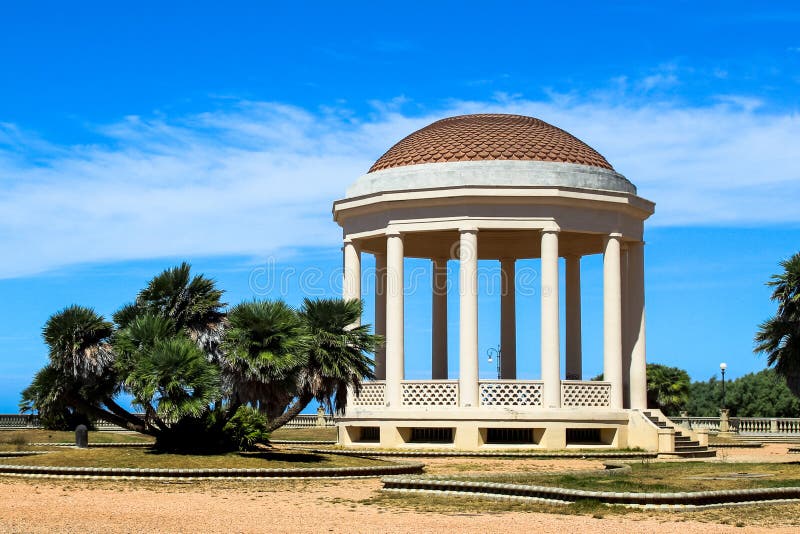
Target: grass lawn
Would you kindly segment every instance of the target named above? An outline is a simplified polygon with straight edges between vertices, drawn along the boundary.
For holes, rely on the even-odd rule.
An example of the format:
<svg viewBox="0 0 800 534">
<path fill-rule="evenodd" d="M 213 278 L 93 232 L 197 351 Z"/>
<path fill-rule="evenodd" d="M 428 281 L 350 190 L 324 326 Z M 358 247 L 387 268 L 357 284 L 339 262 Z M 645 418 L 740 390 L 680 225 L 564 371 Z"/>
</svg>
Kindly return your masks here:
<svg viewBox="0 0 800 534">
<path fill-rule="evenodd" d="M 800 464 L 692 462 L 669 462 L 631 463 L 632 471 L 629 475 L 604 476 L 536 475 L 515 474 L 471 477 L 461 475 L 434 477 L 452 480 L 476 480 L 563 487 L 588 490 L 621 492 L 700 491 L 800 485 Z M 672 521 L 693 521 L 765 529 L 772 527 L 800 526 L 800 504 L 758 504 L 736 509 L 741 511 L 732 514 L 730 507 L 691 511 L 669 511 L 645 510 L 605 505 L 593 500 L 580 501 L 567 505 L 551 505 L 518 501 L 506 501 L 464 496 L 451 496 L 427 494 L 382 493 L 360 502 L 386 509 L 404 510 L 412 512 L 474 514 L 536 511 L 545 513 L 585 515 L 597 518 L 622 515 L 635 517 L 661 518 Z M 725 478 L 729 475 L 741 473 L 771 475 L 763 478 Z"/>
<path fill-rule="evenodd" d="M 337 438 L 337 427 L 303 428 L 287 428 L 283 427 L 276 430 L 270 436 L 271 439 L 276 440 L 327 441 L 335 441 Z"/>
<path fill-rule="evenodd" d="M 26 444 L 36 442 L 61 443 L 74 443 L 75 439 L 74 431 L 56 431 L 36 429 L 29 430 L 0 430 L 0 450 L 25 450 L 30 449 Z M 89 431 L 89 443 L 106 443 L 115 442 L 130 443 L 153 442 L 153 437 L 135 433 L 122 433 Z"/>
<path fill-rule="evenodd" d="M 200 454 L 185 454 L 159 453 L 146 448 L 110 448 L 106 449 L 60 449 L 43 455 L 18 458 L 0 458 L 0 463 L 7 464 L 50 466 L 147 468 L 302 468 L 372 466 L 385 465 L 385 462 L 363 458 L 316 454 L 298 451 L 282 450 L 204 455 Z"/>
<path fill-rule="evenodd" d="M 605 476 L 562 474 L 530 474 L 518 473 L 476 477 L 477 480 L 517 484 L 552 486 L 594 491 L 627 492 L 683 492 L 787 486 L 800 486 L 800 463 L 731 463 L 709 462 L 630 462 L 632 470 L 629 474 Z M 455 475 L 444 479 L 468 480 L 472 477 Z"/>
</svg>

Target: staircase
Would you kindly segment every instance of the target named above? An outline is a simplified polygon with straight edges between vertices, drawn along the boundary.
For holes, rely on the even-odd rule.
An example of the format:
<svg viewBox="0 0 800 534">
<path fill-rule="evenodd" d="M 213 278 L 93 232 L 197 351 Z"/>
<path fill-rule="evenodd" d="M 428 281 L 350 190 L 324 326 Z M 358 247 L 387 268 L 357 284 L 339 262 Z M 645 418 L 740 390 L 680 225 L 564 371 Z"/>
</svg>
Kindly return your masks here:
<svg viewBox="0 0 800 534">
<path fill-rule="evenodd" d="M 716 456 L 716 451 L 711 450 L 706 446 L 700 445 L 698 441 L 692 440 L 690 435 L 686 435 L 686 431 L 675 426 L 670 420 L 665 417 L 663 419 L 658 415 L 652 412 L 644 411 L 641 413 L 654 424 L 660 428 L 671 428 L 675 430 L 674 439 L 674 451 L 666 454 L 683 458 L 707 458 Z"/>
</svg>

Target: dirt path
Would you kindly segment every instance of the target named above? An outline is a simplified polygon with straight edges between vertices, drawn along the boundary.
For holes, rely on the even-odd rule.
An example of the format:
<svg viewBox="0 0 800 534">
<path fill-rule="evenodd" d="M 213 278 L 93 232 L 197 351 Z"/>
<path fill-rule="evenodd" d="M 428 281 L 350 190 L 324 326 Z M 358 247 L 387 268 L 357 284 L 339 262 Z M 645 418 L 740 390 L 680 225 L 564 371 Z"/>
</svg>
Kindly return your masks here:
<svg viewBox="0 0 800 534">
<path fill-rule="evenodd" d="M 317 482 L 267 482 L 232 488 L 204 485 L 198 488 L 161 486 L 149 482 L 146 487 L 124 483 L 116 487 L 109 483 L 93 484 L 86 481 L 75 483 L 58 481 L 46 482 L 0 479 L 0 530 L 7 532 L 51 533 L 154 532 L 295 532 L 299 533 L 404 532 L 520 532 L 524 531 L 559 532 L 601 532 L 605 534 L 639 532 L 669 533 L 760 532 L 760 528 L 746 528 L 691 522 L 664 522 L 660 519 L 647 518 L 566 516 L 539 513 L 451 514 L 398 511 L 358 502 L 375 494 L 381 485 L 377 480 L 356 480 L 333 483 Z M 783 528 L 773 532 L 796 532 L 796 528 Z"/>
<path fill-rule="evenodd" d="M 0 477 L 0 532 L 65 532 L 84 533 L 127 532 L 287 532 L 308 533 L 437 532 L 442 534 L 456 532 L 530 532 L 670 533 L 763 532 L 766 524 L 775 525 L 769 532 L 798 532 L 798 526 L 789 526 L 789 518 L 800 513 L 800 505 L 777 507 L 766 522 L 740 528 L 711 522 L 696 522 L 690 513 L 633 513 L 625 515 L 606 514 L 604 518 L 534 512 L 536 505 L 524 512 L 454 513 L 406 511 L 369 501 L 381 489 L 379 480 L 209 482 L 186 484 L 147 482 L 108 482 L 53 480 L 31 480 Z M 600 466 L 596 460 L 499 460 L 491 466 L 491 472 L 584 469 Z M 487 470 L 480 459 L 441 459 L 429 459 L 429 472 L 474 473 Z M 770 446 L 763 449 L 731 451 L 727 457 L 730 461 L 796 460 L 781 446 Z M 734 523 L 749 512 L 747 508 L 731 508 L 719 511 L 719 517 Z"/>
</svg>

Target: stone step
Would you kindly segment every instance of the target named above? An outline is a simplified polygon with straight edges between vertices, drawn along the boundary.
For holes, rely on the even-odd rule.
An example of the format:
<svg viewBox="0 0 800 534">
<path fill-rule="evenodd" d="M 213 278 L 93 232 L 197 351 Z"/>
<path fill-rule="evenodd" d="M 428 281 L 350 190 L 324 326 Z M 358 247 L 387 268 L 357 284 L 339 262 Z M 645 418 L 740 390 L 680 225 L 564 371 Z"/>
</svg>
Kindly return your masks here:
<svg viewBox="0 0 800 534">
<path fill-rule="evenodd" d="M 676 444 L 675 450 L 681 452 L 696 452 L 707 451 L 708 447 L 704 446 L 700 446 L 699 444 L 685 446 Z M 693 442 L 696 443 L 698 442 Z"/>
<path fill-rule="evenodd" d="M 690 451 L 681 451 L 679 450 L 672 453 L 664 453 L 658 456 L 670 457 L 689 458 L 709 458 L 716 457 L 716 451 L 712 450 Z"/>
</svg>

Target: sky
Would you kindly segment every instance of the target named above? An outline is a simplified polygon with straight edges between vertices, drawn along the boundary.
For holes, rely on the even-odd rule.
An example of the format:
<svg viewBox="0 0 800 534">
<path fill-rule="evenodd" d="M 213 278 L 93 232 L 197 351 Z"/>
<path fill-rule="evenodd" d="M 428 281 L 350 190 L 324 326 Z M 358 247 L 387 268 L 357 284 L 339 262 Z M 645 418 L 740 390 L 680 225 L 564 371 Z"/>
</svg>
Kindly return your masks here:
<svg viewBox="0 0 800 534">
<path fill-rule="evenodd" d="M 753 354 L 753 333 L 776 310 L 765 282 L 800 245 L 800 9 L 795 2 L 408 2 L 353 2 L 0 2 L 0 291 L 5 303 L 0 312 L 0 413 L 16 412 L 20 392 L 48 358 L 40 330 L 49 315 L 75 302 L 107 315 L 133 298 L 151 276 L 184 260 L 219 282 L 230 304 L 253 298 L 282 298 L 297 306 L 304 296 L 335 295 L 340 290 L 341 232 L 331 217 L 331 204 L 393 144 L 416 129 L 445 116 L 481 112 L 532 114 L 568 131 L 596 149 L 657 206 L 646 227 L 647 360 L 685 368 L 694 380 L 708 380 L 725 360 L 730 379 L 765 368 L 764 358 Z M 410 259 L 406 322 L 406 377 L 426 378 L 430 371 L 430 292 L 425 284 L 430 265 Z M 583 260 L 584 375 L 602 371 L 602 276 L 599 256 Z M 538 308 L 535 284 L 518 301 L 519 376 L 538 379 Z M 495 371 L 482 355 L 499 342 L 499 300 L 489 287 L 498 265 L 481 261 L 485 284 L 479 301 L 481 376 L 492 377 Z M 457 377 L 457 302 L 452 294 L 450 319 L 451 377 Z M 364 278 L 366 321 L 373 322 L 369 280 Z M 535 273 L 537 261 L 522 263 Z"/>
</svg>

